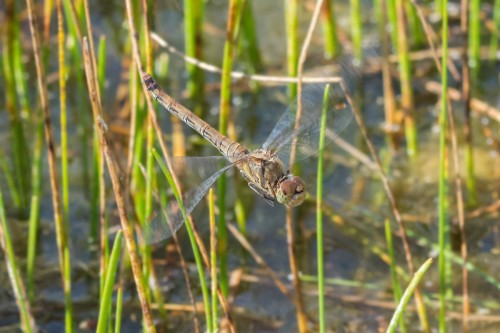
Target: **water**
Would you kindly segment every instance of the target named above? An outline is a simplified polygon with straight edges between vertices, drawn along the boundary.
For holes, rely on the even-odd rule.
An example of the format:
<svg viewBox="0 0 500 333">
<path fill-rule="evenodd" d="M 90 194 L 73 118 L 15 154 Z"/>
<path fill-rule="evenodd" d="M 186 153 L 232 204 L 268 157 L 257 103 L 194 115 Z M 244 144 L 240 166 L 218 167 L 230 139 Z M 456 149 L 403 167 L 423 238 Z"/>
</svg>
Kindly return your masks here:
<svg viewBox="0 0 500 333">
<path fill-rule="evenodd" d="M 393 311 L 390 274 L 385 259 L 384 219 L 392 217 L 380 180 L 375 172 L 336 146 L 329 146 L 326 152 L 325 181 L 325 276 L 349 282 L 358 282 L 360 286 L 327 285 L 327 327 L 346 332 L 375 332 L 386 326 Z M 420 151 L 416 160 L 409 160 L 401 147 L 391 160 L 381 127 L 383 112 L 380 75 L 371 75 L 363 80 L 363 113 L 370 135 L 380 154 L 408 231 L 416 267 L 430 256 L 436 256 L 437 232 L 437 196 L 438 138 L 434 96 L 417 88 L 415 97 L 419 125 Z M 88 239 L 90 212 L 88 186 L 83 177 L 80 137 L 70 136 L 71 156 L 70 230 L 75 321 L 79 324 L 96 318 L 98 305 L 98 253 L 89 251 Z M 240 332 L 296 332 L 295 308 L 288 298 L 282 295 L 236 241 L 231 237 L 228 250 L 229 270 L 243 269 L 240 283 L 234 293 L 234 305 L 243 309 L 234 315 Z M 468 218 L 466 227 L 471 267 L 469 289 L 475 315 L 470 324 L 471 332 L 493 332 L 499 330 L 498 307 L 498 253 L 500 238 L 497 212 Z M 47 168 L 45 163 L 36 283 L 39 302 L 44 309 L 35 308 L 35 315 L 43 329 L 53 332 L 64 332 L 62 309 L 63 297 L 61 292 Z M 239 195 L 244 195 L 249 237 L 252 245 L 270 267 L 286 282 L 289 270 L 285 229 L 285 209 L 273 208 L 251 192 L 243 181 L 235 180 Z M 91 6 L 96 35 L 106 35 L 108 40 L 107 80 L 104 101 L 109 117 L 108 125 L 123 124 L 119 111 L 127 96 L 117 96 L 120 84 L 128 86 L 128 76 L 124 74 L 123 45 L 129 37 L 122 24 L 124 8 L 121 3 Z M 235 87 L 234 94 L 241 102 L 233 109 L 238 138 L 250 146 L 256 145 L 285 108 L 285 87 L 261 88 L 257 96 L 245 88 Z M 259 42 L 267 65 L 282 74 L 285 46 L 282 2 L 255 2 L 254 11 L 257 15 Z M 498 156 L 483 134 L 482 117 L 473 115 L 476 173 L 480 207 L 484 207 L 498 200 L 500 172 Z M 298 264 L 303 275 L 316 275 L 314 189 L 308 201 L 296 211 Z M 168 303 L 189 303 L 186 286 L 175 252 L 170 248 L 156 252 L 158 275 Z M 226 8 L 226 2 L 209 2 L 208 7 L 204 49 L 205 61 L 221 66 Z M 182 50 L 182 6 L 177 2 L 157 3 L 155 31 Z M 25 258 L 27 228 L 24 216 L 14 209 L 9 196 L 5 194 L 10 225 L 15 231 L 17 256 Z M 478 96 L 494 106 L 499 106 L 498 67 L 484 69 Z M 0 304 L 5 305 L 0 327 L 17 322 L 4 265 L 0 265 Z M 185 86 L 184 66 L 181 60 L 171 56 L 168 88 L 169 94 L 183 102 L 182 91 Z M 422 289 L 428 299 L 435 300 L 438 287 L 436 263 L 422 281 Z M 181 312 L 171 312 L 171 331 L 192 331 L 191 316 Z M 134 306 L 126 307 L 122 327 L 132 332 L 138 330 L 140 311 Z M 304 300 L 309 314 L 316 315 L 317 297 L 314 284 L 304 283 Z M 80 97 L 69 98 L 70 125 L 73 132 L 79 128 L 76 113 L 83 112 Z M 188 154 L 213 154 L 212 148 L 197 143 L 197 134 L 186 128 L 191 144 Z M 186 233 L 182 230 L 179 234 L 193 282 L 197 277 Z M 366 149 L 353 123 L 342 137 L 366 154 Z M 460 330 L 460 304 L 450 300 L 450 331 Z M 459 257 L 456 246 L 456 208 L 452 200 L 449 210 L 452 221 L 452 243 L 455 257 Z M 456 264 L 450 268 L 455 296 L 461 293 L 460 267 Z M 317 159 L 311 159 L 301 166 L 305 179 L 314 179 Z M 9 141 L 6 113 L 0 111 L 1 140 L 5 147 Z M 126 278 L 125 302 L 135 299 L 135 292 L 131 277 Z M 407 317 L 408 331 L 418 332 L 418 322 L 415 313 L 409 311 Z M 207 109 L 218 106 L 218 89 L 207 95 Z M 401 244 L 395 236 L 396 255 L 399 264 L 406 272 Z M 58 134 L 57 94 L 51 100 L 55 130 Z M 456 104 L 457 128 L 462 128 L 461 109 Z M 211 125 L 217 124 L 218 114 L 204 117 Z M 168 116 L 162 115 L 165 133 L 170 133 Z M 207 74 L 207 82 L 219 82 L 217 74 Z M 118 223 L 117 216 L 110 214 L 109 221 L 113 229 Z M 432 319 L 436 309 L 434 301 L 427 313 Z M 498 141 L 498 124 L 492 124 L 493 135 Z M 110 191 L 107 202 L 111 212 L 114 206 Z M 5 178 L 0 176 L 2 191 L 6 192 Z M 112 132 L 117 142 L 123 142 L 125 138 Z M 231 209 L 227 214 L 230 222 L 234 222 L 234 214 Z M 301 27 L 306 27 L 308 18 L 304 14 Z M 454 198 L 454 186 L 451 185 L 449 198 Z M 56 309 L 46 314 L 46 304 Z M 195 288 L 197 299 L 201 299 L 199 291 Z M 433 318 L 430 325 L 438 327 Z M 50 91 L 57 91 L 52 83 Z M 315 52 L 322 53 L 316 45 Z"/>
</svg>

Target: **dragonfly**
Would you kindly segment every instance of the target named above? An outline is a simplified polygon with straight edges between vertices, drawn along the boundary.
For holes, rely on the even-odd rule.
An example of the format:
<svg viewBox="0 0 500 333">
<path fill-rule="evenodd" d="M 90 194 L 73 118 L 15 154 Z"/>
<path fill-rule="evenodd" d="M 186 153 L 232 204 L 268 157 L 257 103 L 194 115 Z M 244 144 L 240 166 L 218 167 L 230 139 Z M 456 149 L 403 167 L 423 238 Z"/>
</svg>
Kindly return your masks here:
<svg viewBox="0 0 500 333">
<path fill-rule="evenodd" d="M 302 100 L 302 115 L 296 124 L 296 107 L 292 106 L 282 115 L 260 148 L 252 150 L 220 133 L 216 129 L 168 95 L 153 78 L 150 74 L 145 73 L 142 78 L 147 89 L 154 99 L 170 113 L 181 120 L 214 146 L 223 155 L 215 157 L 183 157 L 180 170 L 183 171 L 190 169 L 199 174 L 203 174 L 204 181 L 187 192 L 183 196 L 186 216 L 191 214 L 194 209 L 219 177 L 228 170 L 234 167 L 238 169 L 250 188 L 272 206 L 279 204 L 290 207 L 299 206 L 306 197 L 307 184 L 298 176 L 293 174 L 286 165 L 293 153 L 297 162 L 316 154 L 328 144 L 334 141 L 353 119 L 353 111 L 342 86 L 338 83 L 333 84 L 327 99 L 323 98 L 323 89 L 305 87 Z M 169 202 L 160 213 L 143 227 L 143 234 L 147 243 L 155 243 L 170 237 L 183 225 L 185 218 L 177 202 Z M 320 146 L 319 139 L 323 106 L 323 100 L 327 103 L 325 144 Z M 225 160 L 226 165 L 220 167 L 220 160 Z"/>
</svg>

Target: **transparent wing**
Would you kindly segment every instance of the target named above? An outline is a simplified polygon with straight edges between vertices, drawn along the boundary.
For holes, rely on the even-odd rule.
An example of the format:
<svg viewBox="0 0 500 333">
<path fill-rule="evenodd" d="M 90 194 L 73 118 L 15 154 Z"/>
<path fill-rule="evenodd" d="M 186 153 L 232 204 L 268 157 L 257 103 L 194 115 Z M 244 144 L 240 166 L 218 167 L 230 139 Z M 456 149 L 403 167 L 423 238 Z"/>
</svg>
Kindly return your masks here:
<svg viewBox="0 0 500 333">
<path fill-rule="evenodd" d="M 319 140 L 321 117 L 324 104 L 324 93 L 326 84 L 318 84 L 304 84 L 302 91 L 302 115 L 297 128 L 295 130 L 295 124 L 297 109 L 297 105 L 293 105 L 283 114 L 262 146 L 264 150 L 274 151 L 284 163 L 288 163 L 292 149 L 292 145 L 295 145 L 295 161 L 299 161 L 317 153 L 322 147 L 319 146 Z M 326 100 L 327 116 L 325 146 L 334 141 L 353 119 L 353 110 L 346 97 L 344 90 L 339 82 L 335 82 L 330 84 L 329 94 Z M 344 79 L 344 87 L 349 91 L 360 72 L 345 60 L 340 65 L 341 70 L 339 74 Z"/>
<path fill-rule="evenodd" d="M 234 166 L 234 163 L 230 163 L 223 157 L 210 156 L 212 157 L 190 157 L 174 158 L 172 163 L 177 176 L 181 181 L 181 185 L 183 188 L 183 203 L 186 210 L 186 216 L 191 214 L 193 210 L 207 193 L 209 189 L 221 175 Z M 170 237 L 184 224 L 184 217 L 176 199 L 172 197 L 155 213 L 153 218 L 149 222 L 145 224 L 142 231 L 147 244 L 155 243 Z M 199 182 L 194 186 L 198 179 L 204 179 L 201 183 Z"/>
</svg>

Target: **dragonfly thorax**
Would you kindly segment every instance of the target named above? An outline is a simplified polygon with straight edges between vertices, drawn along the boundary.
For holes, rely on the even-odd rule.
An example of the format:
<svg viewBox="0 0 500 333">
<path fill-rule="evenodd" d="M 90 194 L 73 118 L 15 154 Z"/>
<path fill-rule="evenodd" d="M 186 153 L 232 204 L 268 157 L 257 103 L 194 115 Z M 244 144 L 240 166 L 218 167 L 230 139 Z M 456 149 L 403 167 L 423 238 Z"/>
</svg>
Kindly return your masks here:
<svg viewBox="0 0 500 333">
<path fill-rule="evenodd" d="M 242 174 L 248 182 L 249 187 L 267 200 L 272 205 L 277 202 L 291 207 L 299 205 L 302 203 L 305 197 L 305 186 L 303 181 L 298 177 L 291 174 L 285 167 L 283 163 L 276 155 L 264 150 L 259 149 L 252 152 L 245 162 L 238 165 Z"/>
</svg>

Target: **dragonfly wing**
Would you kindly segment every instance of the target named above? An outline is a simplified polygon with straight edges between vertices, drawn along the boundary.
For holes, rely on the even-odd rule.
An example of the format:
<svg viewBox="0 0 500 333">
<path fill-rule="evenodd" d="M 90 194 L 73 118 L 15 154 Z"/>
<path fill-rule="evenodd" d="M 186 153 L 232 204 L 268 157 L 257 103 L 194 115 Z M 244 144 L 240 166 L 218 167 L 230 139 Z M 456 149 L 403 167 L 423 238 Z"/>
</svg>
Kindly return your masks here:
<svg viewBox="0 0 500 333">
<path fill-rule="evenodd" d="M 324 94 L 326 84 L 304 84 L 302 91 L 302 115 L 296 129 L 295 125 L 297 110 L 297 105 L 292 105 L 281 117 L 268 137 L 263 145 L 262 149 L 275 151 L 283 162 L 288 163 L 293 145 L 295 148 L 296 162 L 315 154 L 324 147 L 319 145 L 319 138 L 322 112 L 325 102 L 327 120 L 326 129 L 325 146 L 335 140 L 350 123 L 353 118 L 353 111 L 352 107 L 348 101 L 342 86 L 339 82 L 330 83 L 329 93 L 325 101 Z M 344 62 L 341 73 L 344 82 L 349 82 L 343 85 L 349 87 L 360 73 L 345 61 Z"/>
<path fill-rule="evenodd" d="M 179 159 L 173 161 L 174 169 L 183 166 L 187 177 L 190 175 L 194 178 L 202 176 L 212 170 L 216 170 L 203 181 L 200 185 L 189 190 L 183 195 L 183 203 L 185 210 L 185 214 L 181 209 L 175 198 L 170 199 L 168 203 L 162 206 L 160 210 L 156 212 L 156 215 L 147 223 L 143 226 L 143 233 L 146 243 L 150 244 L 155 243 L 170 237 L 182 226 L 186 218 L 198 204 L 214 183 L 221 175 L 234 166 L 234 163 L 226 162 L 224 166 L 220 169 L 220 163 L 223 162 L 223 157 L 191 157 L 187 158 Z M 205 162 L 209 164 L 199 164 Z M 196 173 L 193 169 L 197 169 Z"/>
</svg>

